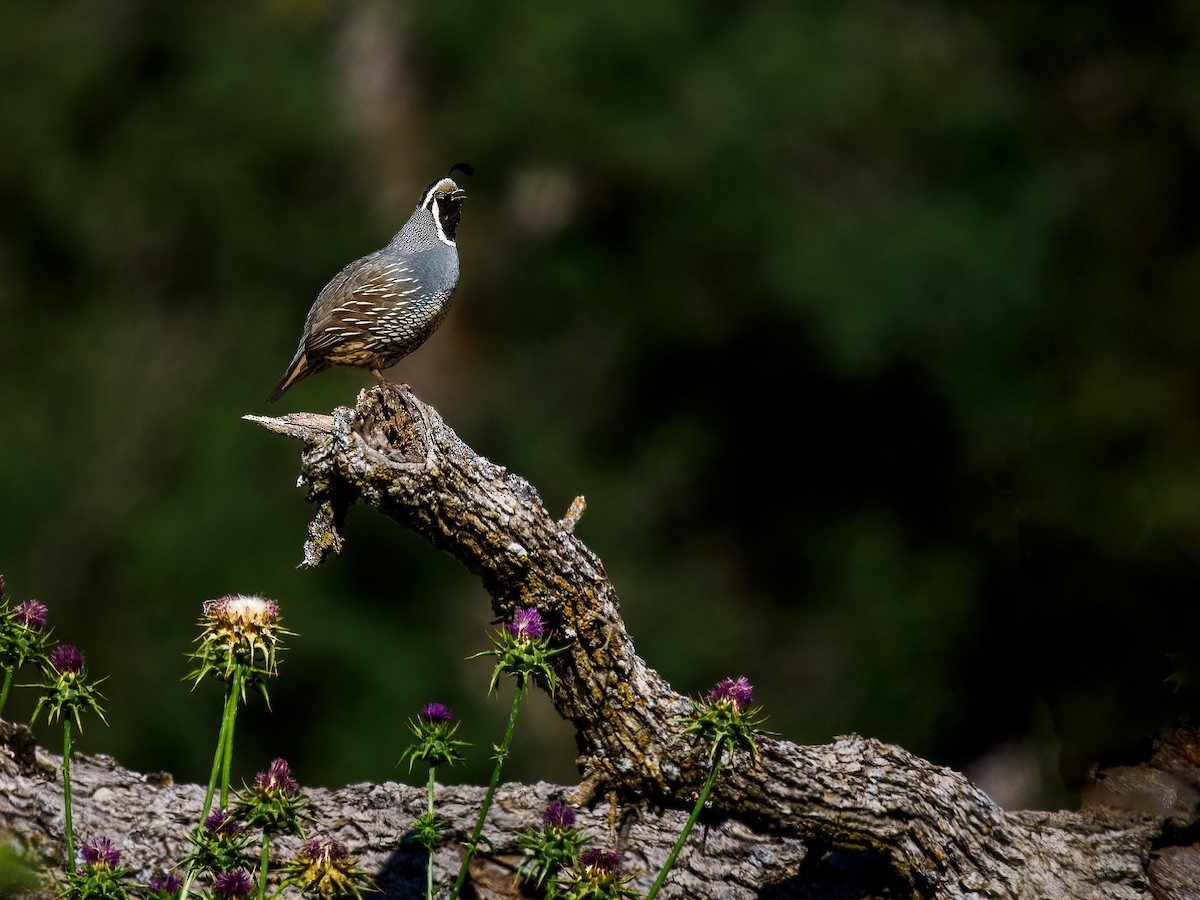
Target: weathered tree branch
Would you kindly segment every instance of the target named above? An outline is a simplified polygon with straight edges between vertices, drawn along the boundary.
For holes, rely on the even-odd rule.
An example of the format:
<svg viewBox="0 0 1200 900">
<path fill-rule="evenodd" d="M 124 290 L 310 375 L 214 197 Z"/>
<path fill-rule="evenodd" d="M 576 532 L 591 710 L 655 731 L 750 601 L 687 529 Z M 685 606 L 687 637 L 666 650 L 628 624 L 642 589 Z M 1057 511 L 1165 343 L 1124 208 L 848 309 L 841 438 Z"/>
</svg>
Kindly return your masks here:
<svg viewBox="0 0 1200 900">
<path fill-rule="evenodd" d="M 1129 804 L 1140 801 L 1156 813 L 1142 817 L 1114 811 L 1009 814 L 1018 824 L 1018 842 L 1008 848 L 1015 868 L 1032 857 L 1038 860 L 1031 875 L 1008 897 L 1118 897 L 1195 898 L 1200 878 L 1200 855 L 1194 847 L 1170 846 L 1155 853 L 1142 876 L 1119 865 L 1131 857 L 1130 847 L 1172 830 L 1186 841 L 1187 823 L 1194 822 L 1196 791 L 1180 777 L 1179 762 L 1194 774 L 1196 744 L 1183 747 L 1192 760 L 1171 759 L 1177 750 L 1160 753 L 1154 765 L 1112 773 L 1107 779 L 1120 782 L 1107 799 Z M 681 857 L 663 896 L 706 898 L 839 898 L 902 897 L 911 892 L 882 855 L 839 850 L 818 842 L 807 845 L 793 835 L 758 833 L 732 817 L 710 820 Z M 111 837 L 141 882 L 176 864 L 187 850 L 185 835 L 195 826 L 205 790 L 201 785 L 176 785 L 166 773 L 141 774 L 124 770 L 111 758 L 77 755 L 73 763 L 75 826 L 79 837 Z M 375 877 L 387 900 L 423 895 L 425 852 L 410 839 L 413 820 L 424 807 L 424 788 L 393 783 L 351 785 L 339 790 L 305 789 L 315 821 L 309 833 L 343 841 Z M 56 774 L 62 760 L 36 746 L 27 727 L 0 723 L 0 819 L 10 844 L 13 835 L 53 868 L 62 856 L 62 793 Z M 486 829 L 496 849 L 471 867 L 477 898 L 520 898 L 513 874 L 522 858 L 514 833 L 538 821 L 549 799 L 563 799 L 572 789 L 543 784 L 502 786 Z M 580 824 L 610 846 L 619 841 L 627 870 L 638 874 L 642 891 L 652 882 L 685 818 L 683 810 L 642 811 L 629 817 L 603 803 L 580 812 Z M 451 840 L 435 856 L 435 877 L 452 879 L 484 791 L 476 786 L 439 787 L 438 813 L 448 821 Z M 285 857 L 295 850 L 293 840 L 281 839 L 274 854 Z M 941 840 L 957 840 L 947 822 Z M 1068 867 L 1069 875 L 1052 872 L 1055 865 Z M 895 782 L 905 777 L 899 770 L 887 776 Z M 50 897 L 49 888 L 31 896 Z M 901 820 L 907 809 L 892 811 Z"/>
<path fill-rule="evenodd" d="M 693 801 L 706 773 L 705 750 L 683 737 L 677 720 L 689 704 L 638 656 L 620 617 L 616 595 L 599 559 L 572 532 L 577 513 L 556 521 L 528 482 L 472 452 L 429 406 L 404 387 L 361 392 L 356 409 L 339 408 L 330 416 L 302 414 L 273 418 L 247 417 L 269 429 L 304 441 L 301 482 L 317 509 L 305 547 L 305 563 L 315 566 L 342 547 L 342 525 L 348 508 L 360 499 L 453 555 L 481 579 L 499 616 L 509 617 L 517 606 L 536 606 L 569 649 L 555 658 L 558 687 L 552 698 L 557 710 L 576 727 L 585 802 L 603 789 L 621 804 L 685 807 Z M 814 846 L 884 857 L 916 895 L 934 897 L 1150 897 L 1147 872 L 1152 846 L 1163 838 L 1165 817 L 1097 808 L 1077 813 L 1005 813 L 963 776 L 876 740 L 847 735 L 828 745 L 810 747 L 763 739 L 757 763 L 740 756 L 719 779 L 711 801 L 712 816 L 732 818 L 758 829 L 801 838 Z"/>
<path fill-rule="evenodd" d="M 175 784 L 167 773 L 141 774 L 125 770 L 109 757 L 76 755 L 72 765 L 74 827 L 80 840 L 101 835 L 112 839 L 141 883 L 176 864 L 190 850 L 185 837 L 196 826 L 205 791 L 204 785 Z M 307 833 L 344 842 L 383 891 L 383 900 L 408 900 L 425 895 L 426 851 L 412 839 L 412 825 L 426 804 L 425 787 L 388 783 L 351 785 L 335 791 L 318 788 L 303 789 L 313 821 Z M 786 886 L 807 852 L 800 840 L 774 835 L 758 835 L 733 820 L 715 823 L 694 838 L 702 851 L 681 857 L 666 896 L 753 898 L 777 884 L 777 896 L 798 896 Z M 62 860 L 62 787 L 56 776 L 62 759 L 36 746 L 27 727 L 0 722 L 0 838 L 7 843 L 13 835 L 52 869 Z M 524 858 L 516 834 L 539 822 L 550 799 L 566 799 L 571 789 L 540 782 L 533 785 L 502 785 L 487 819 L 487 833 L 495 849 L 472 864 L 473 895 L 481 900 L 522 897 L 514 874 Z M 607 804 L 580 811 L 578 824 L 605 842 L 619 825 L 627 848 L 625 870 L 639 874 L 639 888 L 648 888 L 687 816 L 675 810 L 621 820 Z M 474 786 L 439 786 L 437 814 L 448 823 L 448 841 L 435 855 L 435 878 L 452 882 L 461 861 L 461 849 L 477 817 L 484 790 Z M 294 853 L 298 840 L 284 837 L 273 842 L 273 858 L 286 858 Z M 32 895 L 40 900 L 56 893 L 48 887 Z"/>
<path fill-rule="evenodd" d="M 582 824 L 617 844 L 644 891 L 661 865 L 707 772 L 706 750 L 683 738 L 678 720 L 690 704 L 639 658 L 619 614 L 617 597 L 598 558 L 572 533 L 582 502 L 556 521 L 527 482 L 474 453 L 406 387 L 362 392 L 355 410 L 249 419 L 304 442 L 301 479 L 316 510 L 304 552 L 309 566 L 340 550 L 347 509 L 360 500 L 419 533 L 479 575 L 501 617 L 526 604 L 537 606 L 566 650 L 554 658 L 557 682 L 552 702 L 577 731 L 582 786 L 568 789 L 543 784 L 503 786 L 486 830 L 496 849 L 471 864 L 476 897 L 520 897 L 512 875 L 521 858 L 513 832 L 537 822 L 548 800 L 571 794 L 582 809 Z M 961 775 L 878 741 L 851 735 L 818 747 L 760 738 L 757 762 L 740 753 L 721 773 L 706 818 L 677 864 L 663 896 L 709 898 L 795 897 L 1072 898 L 1196 898 L 1200 874 L 1200 735 L 1183 731 L 1144 766 L 1101 773 L 1090 806 L 1078 812 L 1004 812 Z M 76 828 L 82 837 L 104 834 L 117 840 L 142 879 L 179 860 L 199 810 L 204 788 L 126 771 L 107 758 L 78 757 L 73 766 Z M 424 801 L 423 789 L 388 783 L 306 792 L 327 835 L 346 842 L 392 899 L 421 894 L 425 853 L 406 837 Z M 50 860 L 61 857 L 61 792 L 54 775 L 61 761 L 34 745 L 27 729 L 0 724 L 0 823 Z M 439 810 L 460 842 L 469 832 L 482 791 L 456 786 L 440 791 Z M 447 878 L 457 867 L 462 843 L 449 843 L 437 852 L 435 875 Z"/>
</svg>

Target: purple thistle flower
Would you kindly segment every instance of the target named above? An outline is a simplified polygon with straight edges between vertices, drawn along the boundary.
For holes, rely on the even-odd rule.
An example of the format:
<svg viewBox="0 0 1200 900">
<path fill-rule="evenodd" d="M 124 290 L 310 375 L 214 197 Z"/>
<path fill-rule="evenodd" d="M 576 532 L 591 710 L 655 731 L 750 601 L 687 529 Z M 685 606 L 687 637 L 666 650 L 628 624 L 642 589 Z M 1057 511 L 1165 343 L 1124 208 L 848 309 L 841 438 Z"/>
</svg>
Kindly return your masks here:
<svg viewBox="0 0 1200 900">
<path fill-rule="evenodd" d="M 81 849 L 81 855 L 85 863 L 92 866 L 106 866 L 110 868 L 116 868 L 120 861 L 120 853 L 114 846 L 108 838 L 91 838 Z"/>
<path fill-rule="evenodd" d="M 238 595 L 228 595 L 212 600 L 203 602 L 203 612 L 213 619 L 228 625 L 264 625 L 273 623 L 279 616 L 279 607 L 275 601 L 256 596 Z"/>
<path fill-rule="evenodd" d="M 0 597 L 3 597 L 5 592 L 5 584 L 4 580 L 2 576 L 0 576 Z"/>
<path fill-rule="evenodd" d="M 576 822 L 576 811 L 560 800 L 553 800 L 547 807 L 543 816 L 543 823 L 548 827 L 561 830 L 574 827 Z"/>
<path fill-rule="evenodd" d="M 49 658 L 50 664 L 60 673 L 66 673 L 77 674 L 83 669 L 85 661 L 83 652 L 73 645 L 65 644 L 59 644 L 51 652 Z"/>
<path fill-rule="evenodd" d="M 218 809 L 210 813 L 203 823 L 205 829 L 208 833 L 216 835 L 233 835 L 242 827 L 231 812 Z"/>
<path fill-rule="evenodd" d="M 438 725 L 448 723 L 453 717 L 453 711 L 448 707 L 440 703 L 434 702 L 430 702 L 424 706 L 418 714 L 418 718 L 423 722 L 430 725 Z"/>
<path fill-rule="evenodd" d="M 47 622 L 48 608 L 37 600 L 30 600 L 19 605 L 14 612 L 15 621 L 24 627 L 35 630 L 40 630 L 44 628 Z"/>
<path fill-rule="evenodd" d="M 511 636 L 523 640 L 535 640 L 543 636 L 545 630 L 545 626 L 541 616 L 535 608 L 526 607 L 517 610 L 512 621 L 505 626 Z"/>
<path fill-rule="evenodd" d="M 621 861 L 621 856 L 614 852 L 597 849 L 593 849 L 582 852 L 579 858 L 579 865 L 601 875 L 611 875 L 619 872 Z"/>
<path fill-rule="evenodd" d="M 168 873 L 162 873 L 149 881 L 148 888 L 152 895 L 157 894 L 169 897 L 173 896 L 182 886 L 181 882 L 175 875 Z"/>
<path fill-rule="evenodd" d="M 343 861 L 349 857 L 349 852 L 345 845 L 340 842 L 333 840 L 324 841 L 317 839 L 309 839 L 304 842 L 299 852 L 300 857 L 314 863 L 318 862 L 324 865 Z"/>
<path fill-rule="evenodd" d="M 252 890 L 251 880 L 245 870 L 241 869 L 222 873 L 215 878 L 213 889 L 213 897 L 227 898 L 227 900 L 240 900 L 250 894 Z"/>
<path fill-rule="evenodd" d="M 255 786 L 267 791 L 277 791 L 287 795 L 295 794 L 300 786 L 291 773 L 289 765 L 286 760 L 279 758 L 273 761 L 267 771 L 258 773 L 255 777 L 254 782 Z"/>
<path fill-rule="evenodd" d="M 735 710 L 740 711 L 751 702 L 752 694 L 752 686 L 746 677 L 741 676 L 735 680 L 727 678 L 721 680 L 707 693 L 707 699 L 713 703 L 727 703 L 733 706 Z"/>
</svg>

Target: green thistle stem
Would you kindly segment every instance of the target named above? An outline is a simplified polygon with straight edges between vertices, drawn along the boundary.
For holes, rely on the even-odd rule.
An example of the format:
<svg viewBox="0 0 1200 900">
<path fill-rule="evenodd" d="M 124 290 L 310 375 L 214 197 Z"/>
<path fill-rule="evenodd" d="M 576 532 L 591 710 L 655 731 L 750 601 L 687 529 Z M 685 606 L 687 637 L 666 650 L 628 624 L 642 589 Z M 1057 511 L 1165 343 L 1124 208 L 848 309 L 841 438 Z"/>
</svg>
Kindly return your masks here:
<svg viewBox="0 0 1200 900">
<path fill-rule="evenodd" d="M 260 879 L 258 895 L 259 900 L 265 900 L 268 874 L 269 835 L 265 830 L 262 837 L 262 845 L 260 869 Z"/>
<path fill-rule="evenodd" d="M 232 738 L 240 686 L 240 672 L 235 672 L 233 678 L 227 688 L 222 713 L 216 750 L 202 810 L 199 819 L 202 824 L 211 812 L 218 779 L 223 772 L 224 776 L 221 790 L 220 807 L 224 809 L 227 804 L 229 771 L 232 749 Z M 179 896 L 183 900 L 187 900 L 196 872 L 188 872 Z"/>
<path fill-rule="evenodd" d="M 219 801 L 219 807 L 223 809 L 227 806 L 232 756 L 233 736 L 236 718 L 238 700 L 241 690 L 242 677 L 240 672 L 235 672 L 226 692 L 216 750 L 204 803 L 200 816 L 202 823 L 211 810 L 219 778 L 221 787 Z"/>
<path fill-rule="evenodd" d="M 4 709 L 12 682 L 14 674 L 15 667 L 5 667 L 5 673 L 2 687 L 0 687 L 0 714 L 2 714 Z"/>
<path fill-rule="evenodd" d="M 243 678 L 241 672 L 236 671 L 230 686 L 230 695 L 228 700 L 222 725 L 224 740 L 221 778 L 220 805 L 221 810 L 227 808 L 231 771 L 234 730 L 238 706 L 238 699 L 241 693 Z"/>
<path fill-rule="evenodd" d="M 64 722 L 63 755 L 62 769 L 63 773 L 64 805 L 64 812 L 66 843 L 66 869 L 68 876 L 75 872 L 75 857 L 71 797 L 70 765 L 71 749 L 71 721 L 68 717 Z"/>
<path fill-rule="evenodd" d="M 240 671 L 235 671 L 226 691 L 220 726 L 213 764 L 202 810 L 199 817 L 202 824 L 211 811 L 218 780 L 221 777 L 220 808 L 224 809 L 228 804 L 228 788 L 232 755 L 232 742 L 238 702 L 241 689 L 242 676 Z M 195 876 L 195 872 L 188 872 L 179 896 L 183 900 L 187 900 Z M 265 863 L 263 867 L 264 879 L 266 870 Z"/>
<path fill-rule="evenodd" d="M 226 723 L 228 719 L 230 704 L 236 702 L 232 684 L 227 689 L 223 706 L 216 750 L 203 806 L 200 816 L 201 823 L 205 819 L 211 810 L 213 797 L 224 757 L 224 749 L 226 737 Z"/>
<path fill-rule="evenodd" d="M 435 804 L 435 778 L 436 766 L 430 764 L 429 771 L 427 794 L 427 808 L 431 818 L 434 812 Z M 428 849 L 427 884 L 427 900 L 431 900 L 434 896 L 433 885 L 434 847 L 430 845 Z"/>
<path fill-rule="evenodd" d="M 653 885 L 646 895 L 645 900 L 653 900 L 664 883 L 690 833 L 703 809 L 722 765 L 723 759 L 723 741 L 719 741 L 715 749 L 715 762 L 690 816 Z"/>
<path fill-rule="evenodd" d="M 458 897 L 468 872 L 469 865 L 475 853 L 482 831 L 485 819 L 498 784 L 503 764 L 508 754 L 525 685 L 525 676 L 518 673 L 513 703 L 504 739 L 497 748 L 496 763 L 476 824 L 468 844 L 450 899 L 454 900 Z"/>
</svg>

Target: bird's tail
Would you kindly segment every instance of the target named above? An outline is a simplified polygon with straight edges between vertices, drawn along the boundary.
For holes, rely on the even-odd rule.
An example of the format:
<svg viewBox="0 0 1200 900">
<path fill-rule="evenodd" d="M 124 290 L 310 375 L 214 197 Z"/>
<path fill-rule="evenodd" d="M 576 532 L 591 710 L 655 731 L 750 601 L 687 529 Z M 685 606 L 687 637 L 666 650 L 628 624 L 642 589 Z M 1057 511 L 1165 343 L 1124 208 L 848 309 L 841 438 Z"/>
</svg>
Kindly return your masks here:
<svg viewBox="0 0 1200 900">
<path fill-rule="evenodd" d="M 297 353 L 283 377 L 267 398 L 267 403 L 274 403 L 294 384 L 318 370 L 310 365 L 302 346 Z"/>
</svg>

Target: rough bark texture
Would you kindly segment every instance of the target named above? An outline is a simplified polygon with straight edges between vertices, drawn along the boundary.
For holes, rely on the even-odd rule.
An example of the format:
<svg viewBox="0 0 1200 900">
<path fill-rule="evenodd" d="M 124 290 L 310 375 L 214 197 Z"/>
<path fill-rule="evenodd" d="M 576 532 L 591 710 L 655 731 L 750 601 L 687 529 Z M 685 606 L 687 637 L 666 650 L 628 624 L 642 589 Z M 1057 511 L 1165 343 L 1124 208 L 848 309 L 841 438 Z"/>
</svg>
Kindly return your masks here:
<svg viewBox="0 0 1200 900">
<path fill-rule="evenodd" d="M 142 883 L 177 862 L 189 849 L 185 836 L 196 824 L 204 796 L 204 785 L 176 785 L 165 772 L 148 775 L 127 771 L 109 757 L 77 755 L 72 762 L 73 818 L 77 840 L 104 835 L 123 851 L 122 860 Z M 425 897 L 425 850 L 413 843 L 411 828 L 426 801 L 424 786 L 358 783 L 338 790 L 304 789 L 314 821 L 308 835 L 333 838 L 346 844 L 390 900 Z M 661 896 L 753 898 L 765 895 L 783 897 L 813 896 L 788 881 L 804 859 L 806 849 L 799 839 L 755 833 L 731 819 L 696 829 L 691 850 L 683 854 L 672 874 L 672 888 Z M 0 821 L 49 866 L 61 859 L 63 827 L 60 758 L 36 746 L 26 727 L 0 722 Z M 473 896 L 484 898 L 520 898 L 514 875 L 523 858 L 516 835 L 539 821 L 549 801 L 569 798 L 573 788 L 542 783 L 500 786 L 484 832 L 496 849 L 472 864 Z M 639 874 L 634 884 L 644 891 L 651 884 L 687 814 L 674 810 L 623 817 L 604 803 L 579 811 L 579 823 L 595 835 L 594 844 L 625 847 L 625 870 Z M 461 847 L 473 825 L 485 789 L 472 786 L 438 787 L 438 814 L 449 822 L 449 841 L 435 855 L 435 878 L 452 882 L 461 862 Z M 272 856 L 285 860 L 296 848 L 298 840 L 281 838 Z M 48 887 L 33 896 L 53 896 Z"/>
<path fill-rule="evenodd" d="M 361 393 L 355 410 L 248 419 L 305 443 L 300 480 L 316 510 L 305 546 L 305 563 L 314 566 L 342 548 L 342 526 L 349 507 L 362 500 L 456 557 L 482 580 L 502 618 L 523 606 L 537 606 L 565 651 L 555 657 L 555 707 L 576 728 L 582 784 L 572 790 L 543 785 L 505 787 L 488 834 L 498 845 L 472 869 L 479 896 L 512 896 L 512 869 L 519 860 L 507 827 L 534 823 L 548 799 L 563 795 L 588 811 L 594 830 L 619 848 L 644 890 L 660 865 L 708 771 L 707 751 L 682 735 L 678 720 L 690 704 L 639 658 L 620 617 L 616 595 L 599 559 L 573 534 L 582 499 L 560 520 L 548 513 L 531 484 L 472 452 L 429 406 L 402 387 Z M 693 836 L 663 897 L 1195 898 L 1197 796 L 1200 743 L 1190 732 L 1165 745 L 1147 766 L 1108 773 L 1088 808 L 1078 812 L 1005 812 L 960 774 L 916 757 L 897 747 L 851 734 L 819 747 L 761 738 L 757 762 L 740 752 L 718 779 L 703 826 Z M 314 792 L 314 805 L 395 897 L 419 895 L 423 859 L 410 843 L 398 842 L 420 809 L 421 791 L 385 783 Z M 177 858 L 181 834 L 199 807 L 199 789 L 124 772 L 107 760 L 93 760 L 95 774 L 79 780 L 92 793 L 76 807 L 111 823 L 110 801 L 128 810 L 121 827 L 148 838 L 146 868 Z M 49 844 L 62 827 L 56 802 L 27 747 L 4 763 L 0 815 L 20 832 Z M 450 787 L 445 812 L 458 836 L 467 833 L 479 790 Z M 449 874 L 457 851 L 446 847 L 437 857 L 438 874 Z"/>
</svg>

